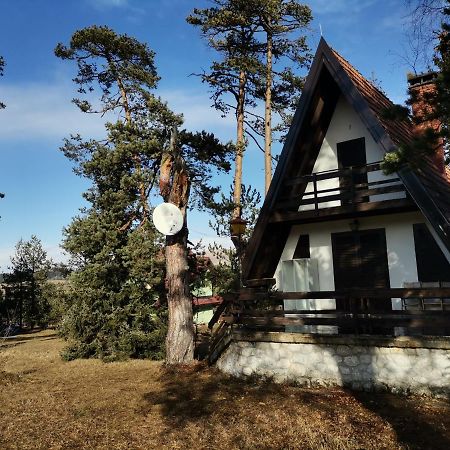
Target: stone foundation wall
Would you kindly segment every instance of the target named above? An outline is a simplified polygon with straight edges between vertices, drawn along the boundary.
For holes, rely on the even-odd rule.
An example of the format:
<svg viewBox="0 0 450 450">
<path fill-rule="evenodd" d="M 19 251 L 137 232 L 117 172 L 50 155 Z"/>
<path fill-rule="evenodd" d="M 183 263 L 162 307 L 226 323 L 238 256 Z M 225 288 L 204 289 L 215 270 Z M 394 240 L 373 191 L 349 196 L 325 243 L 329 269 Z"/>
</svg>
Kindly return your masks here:
<svg viewBox="0 0 450 450">
<path fill-rule="evenodd" d="M 450 394 L 450 338 L 419 339 L 403 338 L 381 338 L 334 336 L 317 336 L 288 333 L 265 333 L 245 334 L 234 333 L 231 343 L 216 363 L 219 369 L 234 376 L 258 376 L 270 378 L 277 382 L 296 382 L 300 384 L 328 386 L 332 385 L 347 386 L 357 390 L 387 390 L 398 392 L 444 396 Z"/>
</svg>

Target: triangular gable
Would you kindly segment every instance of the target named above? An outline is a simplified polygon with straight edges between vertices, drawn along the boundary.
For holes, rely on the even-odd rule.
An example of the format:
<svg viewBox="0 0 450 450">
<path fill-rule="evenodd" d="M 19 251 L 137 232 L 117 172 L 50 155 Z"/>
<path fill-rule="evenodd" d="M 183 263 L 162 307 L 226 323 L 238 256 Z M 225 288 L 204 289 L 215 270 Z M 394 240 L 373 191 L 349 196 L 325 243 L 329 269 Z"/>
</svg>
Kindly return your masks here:
<svg viewBox="0 0 450 450">
<path fill-rule="evenodd" d="M 274 223 L 269 222 L 276 205 L 283 192 L 283 183 L 286 178 L 295 176 L 293 170 L 301 170 L 306 173 L 310 172 L 319 148 L 329 124 L 339 95 L 343 95 L 345 99 L 355 110 L 377 144 L 386 152 L 394 150 L 401 142 L 408 141 L 411 137 L 411 130 L 405 122 L 389 121 L 383 118 L 382 112 L 393 103 L 361 75 L 343 58 L 329 47 L 323 37 L 320 42 L 297 109 L 285 143 L 269 190 L 253 233 L 246 250 L 243 267 L 243 276 L 244 280 L 270 277 L 280 256 L 290 230 L 290 224 Z M 422 168 L 414 173 L 407 168 L 397 173 L 411 197 L 430 223 L 446 247 L 450 250 L 450 182 L 428 161 Z"/>
</svg>

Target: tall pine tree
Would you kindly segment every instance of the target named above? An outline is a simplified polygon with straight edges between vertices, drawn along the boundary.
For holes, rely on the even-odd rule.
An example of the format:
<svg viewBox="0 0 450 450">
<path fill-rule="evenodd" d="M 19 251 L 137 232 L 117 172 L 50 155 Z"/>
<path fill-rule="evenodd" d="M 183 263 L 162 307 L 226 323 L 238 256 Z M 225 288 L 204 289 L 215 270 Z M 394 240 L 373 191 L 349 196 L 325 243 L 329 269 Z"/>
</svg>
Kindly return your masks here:
<svg viewBox="0 0 450 450">
<path fill-rule="evenodd" d="M 194 9 L 193 13 L 187 17 L 187 22 L 200 28 L 202 35 L 207 39 L 208 45 L 219 53 L 220 59 L 212 63 L 210 71 L 200 74 L 202 81 L 207 83 L 212 91 L 213 106 L 225 116 L 230 110 L 234 112 L 236 117 L 236 140 L 235 169 L 233 187 L 233 197 L 235 204 L 233 216 L 238 217 L 241 213 L 240 203 L 242 188 L 243 159 L 246 145 L 245 132 L 246 117 L 249 113 L 248 109 L 255 107 L 256 90 L 261 88 L 257 75 L 261 70 L 261 65 L 258 57 L 260 44 L 256 40 L 254 35 L 255 30 L 249 23 L 247 18 L 239 8 L 239 4 L 229 0 L 212 0 L 213 6 L 206 9 Z"/>
<path fill-rule="evenodd" d="M 273 109 L 281 115 L 283 128 L 290 125 L 290 116 L 289 111 L 295 108 L 303 85 L 303 77 L 295 75 L 291 67 L 283 67 L 279 69 L 275 66 L 279 60 L 290 59 L 297 70 L 305 66 L 309 60 L 309 49 L 306 43 L 305 30 L 312 19 L 310 7 L 293 0 L 238 0 L 245 11 L 249 21 L 257 26 L 257 33 L 264 35 L 260 39 L 264 43 L 265 61 L 264 71 L 260 74 L 266 89 L 258 95 L 265 102 L 264 131 L 265 177 L 265 193 L 267 194 L 272 176 L 272 141 L 273 137 L 272 116 Z M 293 33 L 301 31 L 299 35 L 293 38 Z"/>
<path fill-rule="evenodd" d="M 400 145 L 398 149 L 385 155 L 382 166 L 385 173 L 392 173 L 406 166 L 414 168 L 419 167 L 423 164 L 424 156 L 432 156 L 443 142 L 445 155 L 445 163 L 450 164 L 448 144 L 450 136 L 450 25 L 449 21 L 450 13 L 450 0 L 445 0 L 443 8 L 441 2 L 418 2 L 417 12 L 429 10 L 431 14 L 441 14 L 442 18 L 440 30 L 428 30 L 429 35 L 437 36 L 437 44 L 433 61 L 438 70 L 437 77 L 435 81 L 436 89 L 424 95 L 420 100 L 413 91 L 406 102 L 409 107 L 419 100 L 428 104 L 428 108 L 422 108 L 421 113 L 414 116 L 408 107 L 397 105 L 385 112 L 386 117 L 406 121 L 417 130 L 413 139 Z M 429 126 L 429 124 L 441 123 L 439 128 Z"/>
<path fill-rule="evenodd" d="M 79 136 L 72 136 L 63 147 L 64 154 L 74 162 L 76 173 L 91 180 L 93 185 L 84 195 L 91 206 L 83 211 L 66 230 L 65 249 L 77 258 L 82 267 L 73 275 L 75 301 L 65 322 L 66 335 L 75 339 L 70 356 L 96 356 L 116 358 L 122 355 L 139 356 L 160 356 L 164 329 L 160 310 L 154 308 L 166 298 L 169 307 L 169 330 L 166 341 L 167 363 L 190 362 L 193 357 L 192 307 L 188 289 L 187 265 L 184 261 L 187 254 L 187 228 L 165 242 L 166 261 L 164 265 L 164 244 L 160 243 L 150 221 L 149 195 L 155 187 L 160 176 L 163 186 L 162 195 L 185 211 L 188 205 L 191 188 L 201 205 L 210 202 L 217 190 L 209 186 L 213 171 L 230 169 L 226 160 L 231 148 L 222 145 L 210 134 L 181 132 L 177 140 L 173 131 L 182 124 L 181 117 L 174 114 L 152 92 L 158 80 L 152 52 L 147 46 L 126 35 L 118 35 L 110 28 L 93 26 L 74 33 L 69 46 L 57 45 L 56 56 L 77 62 L 78 72 L 75 80 L 82 95 L 100 93 L 100 105 L 96 108 L 85 98 L 74 99 L 75 104 L 84 112 L 115 113 L 120 116 L 116 122 L 107 124 L 107 136 L 105 141 L 84 140 Z M 168 263 L 173 249 L 178 249 L 172 262 L 178 267 Z"/>
<path fill-rule="evenodd" d="M 222 59 L 212 64 L 210 72 L 202 74 L 202 79 L 212 87 L 215 107 L 225 114 L 231 110 L 235 111 L 237 120 L 237 147 L 234 192 L 234 201 L 239 204 L 242 179 L 242 159 L 244 144 L 244 131 L 265 154 L 265 191 L 267 192 L 271 180 L 272 170 L 272 115 L 274 111 L 280 115 L 281 121 L 277 129 L 285 130 L 290 124 L 290 112 L 296 105 L 303 83 L 303 77 L 296 75 L 290 66 L 278 67 L 280 62 L 290 60 L 297 70 L 305 66 L 309 60 L 305 31 L 311 19 L 310 8 L 294 0 L 214 0 L 213 7 L 206 9 L 195 9 L 187 19 L 189 23 L 200 27 L 202 33 L 208 40 L 208 44 L 220 53 Z M 256 106 L 258 99 L 265 102 L 264 118 L 249 110 Z M 231 94 L 235 99 L 235 104 L 230 104 L 227 100 L 227 94 Z M 264 137 L 264 149 L 258 142 L 258 136 Z"/>
</svg>

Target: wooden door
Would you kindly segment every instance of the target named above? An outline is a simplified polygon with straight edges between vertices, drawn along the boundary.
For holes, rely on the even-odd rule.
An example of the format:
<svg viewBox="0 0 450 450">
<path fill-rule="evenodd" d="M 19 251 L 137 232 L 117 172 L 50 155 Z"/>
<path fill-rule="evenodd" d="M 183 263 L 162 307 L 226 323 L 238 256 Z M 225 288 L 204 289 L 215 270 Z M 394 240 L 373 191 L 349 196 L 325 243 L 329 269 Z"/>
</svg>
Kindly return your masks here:
<svg viewBox="0 0 450 450">
<path fill-rule="evenodd" d="M 365 137 L 337 143 L 337 156 L 339 169 L 354 167 L 360 168 L 364 172 L 358 172 L 358 169 L 348 175 L 341 176 L 339 181 L 341 192 L 349 194 L 350 195 L 342 200 L 342 204 L 354 203 L 354 200 L 351 194 L 355 192 L 355 186 L 362 185 L 367 185 L 368 180 L 367 173 L 364 169 L 367 164 L 366 158 L 365 141 Z M 364 197 L 358 201 L 368 201 L 368 198 Z"/>
<path fill-rule="evenodd" d="M 334 270 L 335 290 L 361 288 L 369 289 L 378 288 L 389 288 L 390 284 L 385 233 L 384 229 L 369 230 L 339 233 L 332 233 L 332 246 Z M 386 311 L 391 310 L 391 299 L 356 298 L 352 299 L 336 300 L 337 309 L 348 311 L 355 309 L 361 311 Z"/>
</svg>

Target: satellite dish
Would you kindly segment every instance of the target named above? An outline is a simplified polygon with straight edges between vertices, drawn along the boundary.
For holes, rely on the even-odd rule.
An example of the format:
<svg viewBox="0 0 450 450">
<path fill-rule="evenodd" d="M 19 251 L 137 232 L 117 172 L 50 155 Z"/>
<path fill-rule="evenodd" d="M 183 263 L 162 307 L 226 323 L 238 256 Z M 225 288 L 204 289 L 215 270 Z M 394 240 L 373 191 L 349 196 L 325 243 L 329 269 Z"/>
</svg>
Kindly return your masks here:
<svg viewBox="0 0 450 450">
<path fill-rule="evenodd" d="M 179 208 L 173 204 L 169 203 L 162 203 L 155 208 L 153 212 L 153 222 L 155 226 L 158 231 L 165 235 L 171 236 L 176 234 L 182 229 L 184 220 L 181 212 Z"/>
</svg>

